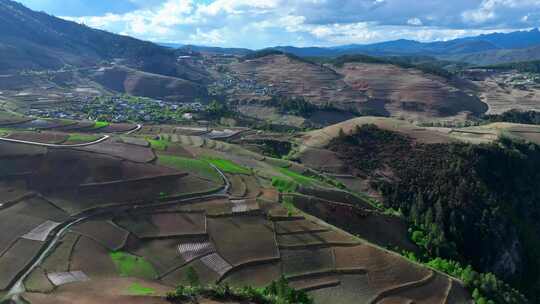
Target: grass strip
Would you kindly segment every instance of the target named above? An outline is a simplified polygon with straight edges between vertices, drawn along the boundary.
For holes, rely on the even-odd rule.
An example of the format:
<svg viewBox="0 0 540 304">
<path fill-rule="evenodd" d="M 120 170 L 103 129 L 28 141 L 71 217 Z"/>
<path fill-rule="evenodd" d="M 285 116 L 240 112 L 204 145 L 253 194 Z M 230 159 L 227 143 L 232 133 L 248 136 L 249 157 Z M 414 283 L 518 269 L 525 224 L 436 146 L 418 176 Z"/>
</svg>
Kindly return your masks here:
<svg viewBox="0 0 540 304">
<path fill-rule="evenodd" d="M 124 277 L 137 277 L 147 279 L 153 279 L 157 277 L 157 272 L 151 264 L 143 258 L 135 256 L 125 252 L 111 252 L 110 255 L 111 258 L 116 267 L 119 274 Z"/>
<path fill-rule="evenodd" d="M 240 174 L 251 175 L 251 170 L 226 159 L 212 158 L 206 158 L 203 160 L 205 160 L 215 166 L 222 171 L 227 173 L 234 174 Z"/>
<path fill-rule="evenodd" d="M 209 163 L 203 160 L 194 159 L 186 158 L 178 156 L 166 155 L 158 155 L 158 164 L 164 166 L 173 168 L 181 171 L 185 171 L 192 172 L 200 176 L 208 179 L 214 182 L 221 184 L 223 181 L 221 177 L 215 169 L 209 165 Z"/>
<path fill-rule="evenodd" d="M 110 124 L 109 122 L 101 121 L 96 121 L 93 127 L 91 128 L 94 129 L 99 129 L 104 128 L 109 126 Z"/>
<path fill-rule="evenodd" d="M 132 295 L 141 296 L 149 296 L 155 294 L 155 290 L 153 288 L 145 287 L 137 283 L 133 283 L 128 289 L 128 293 Z"/>
</svg>

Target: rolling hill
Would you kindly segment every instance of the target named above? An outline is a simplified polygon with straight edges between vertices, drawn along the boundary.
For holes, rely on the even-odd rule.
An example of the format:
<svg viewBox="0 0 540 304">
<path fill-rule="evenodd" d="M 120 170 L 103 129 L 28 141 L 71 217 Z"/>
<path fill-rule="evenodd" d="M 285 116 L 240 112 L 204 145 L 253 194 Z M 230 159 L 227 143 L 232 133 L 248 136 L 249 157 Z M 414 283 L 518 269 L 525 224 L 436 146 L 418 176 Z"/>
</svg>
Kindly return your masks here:
<svg viewBox="0 0 540 304">
<path fill-rule="evenodd" d="M 450 117 L 465 113 L 482 114 L 488 109 L 478 98 L 469 93 L 470 84 L 465 81 L 456 81 L 420 71 L 414 68 L 405 68 L 390 64 L 378 63 L 342 62 L 341 66 L 317 64 L 284 54 L 268 52 L 268 55 L 248 57 L 254 59 L 241 61 L 229 66 L 239 80 L 238 88 L 231 94 L 238 100 L 249 101 L 259 98 L 257 94 L 246 90 L 244 83 L 255 82 L 263 88 L 271 90 L 272 94 L 290 99 L 299 98 L 319 107 L 331 106 L 341 110 L 397 117 L 401 116 L 416 119 L 435 117 Z"/>
<path fill-rule="evenodd" d="M 25 69 L 56 69 L 66 66 L 83 66 L 94 65 L 103 60 L 124 59 L 129 64 L 140 68 L 145 71 L 169 75 L 175 75 L 175 55 L 172 50 L 147 42 L 125 36 L 117 35 L 51 16 L 45 13 L 33 11 L 16 2 L 8 0 L 0 0 L 0 64 L 0 71 L 5 71 Z"/>
<path fill-rule="evenodd" d="M 180 102 L 191 102 L 196 98 L 201 98 L 206 96 L 206 89 L 202 86 L 194 82 L 178 78 L 143 72 L 123 66 L 116 66 L 108 68 L 102 68 L 91 73 L 89 78 L 95 81 L 110 90 L 135 96 L 139 96 L 163 99 Z"/>
</svg>

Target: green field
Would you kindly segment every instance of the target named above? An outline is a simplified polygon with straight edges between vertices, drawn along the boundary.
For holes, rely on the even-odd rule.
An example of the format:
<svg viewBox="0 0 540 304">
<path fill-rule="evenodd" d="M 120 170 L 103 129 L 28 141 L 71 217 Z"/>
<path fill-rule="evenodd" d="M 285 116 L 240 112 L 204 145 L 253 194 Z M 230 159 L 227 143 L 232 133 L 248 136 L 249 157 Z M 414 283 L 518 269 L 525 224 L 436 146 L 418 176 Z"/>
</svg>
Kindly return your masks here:
<svg viewBox="0 0 540 304">
<path fill-rule="evenodd" d="M 228 160 L 215 158 L 205 158 L 205 160 L 212 164 L 221 170 L 221 171 L 232 174 L 242 174 L 249 175 L 251 174 L 251 170 Z"/>
<path fill-rule="evenodd" d="M 174 168 L 183 171 L 194 172 L 202 177 L 206 178 L 212 181 L 220 184 L 223 182 L 222 178 L 216 170 L 205 161 L 201 160 L 186 158 L 178 156 L 164 155 L 158 155 L 158 164 L 164 166 Z"/>
<path fill-rule="evenodd" d="M 153 266 L 147 261 L 143 258 L 132 255 L 128 253 L 122 252 L 111 252 L 110 256 L 116 267 L 118 272 L 121 276 L 128 277 L 138 277 L 148 279 L 154 279 L 157 277 L 157 273 Z"/>
<path fill-rule="evenodd" d="M 292 193 L 296 191 L 300 185 L 305 186 L 315 186 L 323 184 L 315 179 L 295 172 L 286 168 L 277 168 L 278 171 L 288 178 L 280 177 L 276 176 L 272 177 L 272 186 L 279 190 L 280 192 L 285 193 Z"/>
<path fill-rule="evenodd" d="M 160 139 L 159 140 L 153 139 L 147 139 L 151 146 L 154 150 L 163 151 L 165 151 L 169 145 L 169 144 L 166 140 Z"/>
<path fill-rule="evenodd" d="M 155 292 L 155 290 L 153 288 L 145 287 L 137 283 L 133 283 L 128 289 L 128 293 L 132 295 L 141 296 L 149 296 L 154 294 Z"/>
<path fill-rule="evenodd" d="M 292 180 L 300 185 L 307 186 L 320 185 L 321 183 L 317 180 L 313 178 L 309 177 L 293 171 L 286 168 L 278 168 L 279 172 L 288 177 L 292 179 Z"/>
<path fill-rule="evenodd" d="M 96 121 L 93 127 L 91 128 L 94 129 L 99 129 L 104 128 L 109 126 L 111 124 L 108 122 L 100 121 Z"/>
<path fill-rule="evenodd" d="M 0 129 L 0 136 L 4 137 L 8 135 L 9 135 L 10 131 L 6 129 Z"/>
</svg>

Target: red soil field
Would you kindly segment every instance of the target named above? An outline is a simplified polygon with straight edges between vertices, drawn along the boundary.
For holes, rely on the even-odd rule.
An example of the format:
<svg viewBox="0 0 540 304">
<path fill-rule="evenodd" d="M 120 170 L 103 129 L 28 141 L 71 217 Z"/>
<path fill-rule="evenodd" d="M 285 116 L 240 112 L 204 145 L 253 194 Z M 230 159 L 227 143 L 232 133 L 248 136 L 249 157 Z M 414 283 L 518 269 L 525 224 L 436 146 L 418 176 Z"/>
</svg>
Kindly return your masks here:
<svg viewBox="0 0 540 304">
<path fill-rule="evenodd" d="M 26 141 L 42 143 L 51 144 L 61 144 L 67 139 L 67 135 L 62 133 L 43 132 L 37 133 L 39 132 L 12 132 L 7 138 Z"/>
<path fill-rule="evenodd" d="M 280 278 L 281 274 L 281 261 L 273 261 L 275 262 L 254 264 L 243 267 L 236 267 L 227 274 L 223 282 L 231 284 L 233 286 L 244 287 L 242 286 L 264 287 L 271 283 L 271 282 Z"/>
<path fill-rule="evenodd" d="M 288 277 L 311 275 L 324 272 L 332 272 L 335 268 L 334 256 L 333 255 L 332 248 L 314 248 L 310 249 L 288 250 L 280 250 L 282 261 L 284 275 Z"/>
<path fill-rule="evenodd" d="M 21 215 L 25 215 L 46 220 L 57 222 L 63 222 L 69 219 L 69 215 L 46 200 L 40 197 L 32 197 L 21 201 L 12 206 L 9 210 L 10 212 L 14 212 Z"/>
<path fill-rule="evenodd" d="M 409 303 L 411 302 L 420 304 L 443 303 L 447 303 L 446 292 L 444 292 L 451 288 L 451 281 L 448 277 L 441 275 L 435 275 L 435 277 L 426 284 L 412 288 L 406 288 L 395 292 L 389 291 L 386 296 L 381 301 L 377 302 L 383 304 L 400 303 Z"/>
<path fill-rule="evenodd" d="M 0 158 L 26 157 L 35 156 L 40 156 L 46 153 L 47 149 L 41 147 L 30 145 L 14 143 L 11 143 L 0 141 Z"/>
<path fill-rule="evenodd" d="M 206 221 L 204 213 L 200 212 L 196 213 L 167 212 L 165 213 L 141 214 L 129 214 L 126 216 L 114 219 L 116 223 L 133 233 L 139 238 L 160 238 L 176 236 L 191 235 L 200 235 L 206 233 Z"/>
<path fill-rule="evenodd" d="M 27 233 L 41 224 L 46 221 L 45 220 L 35 217 L 23 214 L 19 214 L 15 209 L 11 210 L 9 208 L 6 210 L 2 210 L 0 213 L 0 257 L 7 250 L 16 242 L 18 238 Z"/>
<path fill-rule="evenodd" d="M 0 290 L 6 290 L 13 282 L 21 271 L 30 264 L 35 255 L 37 255 L 43 244 L 42 242 L 27 240 L 23 239 L 19 239 L 11 248 L 0 257 Z"/>
<path fill-rule="evenodd" d="M 208 241 L 208 237 L 174 237 L 159 239 L 138 239 L 132 236 L 128 240 L 125 250 L 135 255 L 143 257 L 153 265 L 159 274 L 161 276 L 162 276 L 184 265 L 187 261 L 184 260 L 180 254 L 178 246 L 183 243 L 189 242 Z"/>
<path fill-rule="evenodd" d="M 318 232 L 327 231 L 328 229 L 308 220 L 298 220 L 294 221 L 280 221 L 275 223 L 276 234 L 292 234 L 301 233 Z"/>
<path fill-rule="evenodd" d="M 94 304 L 98 303 L 103 304 L 169 304 L 163 297 L 171 288 L 155 282 L 134 278 L 101 278 L 85 282 L 68 284 L 58 287 L 53 294 L 44 294 L 28 293 L 24 294 L 24 298 L 34 303 L 53 304 L 70 304 L 74 303 L 81 304 Z M 152 296 L 143 296 L 131 295 L 129 291 L 134 284 L 147 288 L 152 288 L 155 292 Z"/>
<path fill-rule="evenodd" d="M 277 237 L 280 248 L 300 248 L 310 246 L 319 246 L 324 245 L 328 246 L 339 245 L 352 245 L 360 243 L 353 238 L 345 234 L 334 231 L 327 231 L 325 232 L 319 232 L 298 234 L 280 235 Z"/>
<path fill-rule="evenodd" d="M 93 145 L 82 148 L 75 148 L 78 150 L 108 155 L 135 162 L 142 163 L 147 163 L 153 161 L 156 157 L 152 150 L 153 149 L 137 146 L 129 145 L 113 140 L 109 140 Z"/>
<path fill-rule="evenodd" d="M 117 277 L 116 268 L 109 255 L 109 251 L 104 247 L 92 239 L 82 236 L 74 247 L 71 259 L 70 269 L 84 272 L 85 274 L 89 276 L 92 281 L 97 281 L 109 277 Z"/>
<path fill-rule="evenodd" d="M 407 282 L 411 283 L 420 281 L 430 276 L 431 271 L 418 265 L 412 263 L 400 256 L 383 251 L 370 245 L 365 244 L 355 247 L 336 247 L 334 251 L 336 259 L 336 267 L 338 270 L 357 269 L 363 269 L 367 271 L 369 280 L 370 287 L 377 291 L 381 291 L 394 288 Z"/>
<path fill-rule="evenodd" d="M 293 198 L 296 207 L 309 214 L 358 236 L 361 238 L 384 247 L 399 247 L 413 252 L 417 251 L 417 247 L 409 240 L 408 227 L 407 223 L 401 219 L 393 216 L 384 215 L 374 211 L 365 211 L 358 209 L 346 204 L 336 204 L 318 199 L 318 197 L 303 197 L 297 196 Z"/>
<path fill-rule="evenodd" d="M 72 227 L 70 231 L 84 236 L 92 239 L 109 249 L 111 251 L 116 251 L 120 249 L 125 245 L 129 232 L 117 226 L 109 221 L 105 221 L 93 220 L 91 221 L 85 221 Z"/>
<path fill-rule="evenodd" d="M 268 221 L 262 216 L 238 216 L 236 217 L 208 218 L 208 232 L 216 247 L 216 249 L 222 256 L 226 260 L 234 266 L 256 261 L 275 259 L 279 257 L 279 253 L 275 241 L 273 227 L 272 223 Z"/>
</svg>

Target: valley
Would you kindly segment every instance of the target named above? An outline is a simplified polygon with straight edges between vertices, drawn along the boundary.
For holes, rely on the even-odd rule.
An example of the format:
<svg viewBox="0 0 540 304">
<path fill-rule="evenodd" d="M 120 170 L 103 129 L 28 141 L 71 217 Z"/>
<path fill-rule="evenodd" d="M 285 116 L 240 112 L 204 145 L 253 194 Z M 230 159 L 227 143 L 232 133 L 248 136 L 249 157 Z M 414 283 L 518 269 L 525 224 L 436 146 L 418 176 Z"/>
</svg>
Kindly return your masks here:
<svg viewBox="0 0 540 304">
<path fill-rule="evenodd" d="M 533 29 L 424 42 L 402 39 L 382 42 L 324 47 L 274 46 L 258 50 L 146 41 L 97 29 L 71 17 L 58 18 L 9 0 L 0 0 L 0 304 L 188 304 L 357 304 L 520 304 L 540 302 L 540 226 L 537 219 L 540 214 L 540 72 L 537 53 L 540 31 Z M 112 22 L 123 22 L 133 15 L 110 14 Z M 190 3 L 190 11 L 217 3 Z M 148 18 L 155 12 L 142 10 L 133 16 Z M 194 20 L 172 20 L 186 26 Z M 182 14 L 175 5 L 170 16 Z M 291 25 L 288 34 L 300 31 Z M 320 37 L 330 34 L 317 28 Z M 261 22 L 259 29 L 272 28 Z"/>
</svg>

